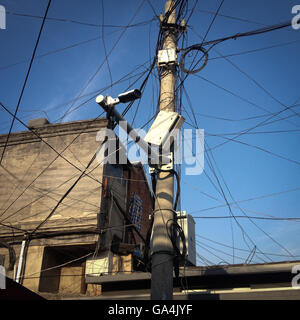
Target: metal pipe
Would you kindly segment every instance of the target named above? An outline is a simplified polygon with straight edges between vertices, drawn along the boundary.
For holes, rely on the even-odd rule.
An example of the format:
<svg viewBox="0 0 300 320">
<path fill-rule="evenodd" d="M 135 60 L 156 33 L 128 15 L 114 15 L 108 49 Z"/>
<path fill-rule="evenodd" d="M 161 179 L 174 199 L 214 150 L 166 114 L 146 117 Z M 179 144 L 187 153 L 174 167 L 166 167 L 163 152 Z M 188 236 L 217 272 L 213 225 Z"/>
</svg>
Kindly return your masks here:
<svg viewBox="0 0 300 320">
<path fill-rule="evenodd" d="M 16 282 L 19 283 L 20 283 L 21 273 L 23 265 L 24 255 L 25 250 L 26 240 L 23 240 L 22 242 L 20 254 L 19 258 L 17 271 L 16 278 Z"/>
</svg>

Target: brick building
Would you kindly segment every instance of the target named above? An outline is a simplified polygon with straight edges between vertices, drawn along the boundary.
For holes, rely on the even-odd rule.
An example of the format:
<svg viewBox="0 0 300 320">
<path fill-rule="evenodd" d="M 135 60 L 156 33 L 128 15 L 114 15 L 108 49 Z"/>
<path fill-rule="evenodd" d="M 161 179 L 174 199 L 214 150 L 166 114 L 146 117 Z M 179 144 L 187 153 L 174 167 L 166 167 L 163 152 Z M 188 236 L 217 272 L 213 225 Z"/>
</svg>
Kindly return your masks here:
<svg viewBox="0 0 300 320">
<path fill-rule="evenodd" d="M 101 285 L 86 284 L 86 272 L 95 272 L 97 276 L 104 270 L 108 273 L 129 273 L 140 266 L 144 243 L 147 236 L 150 224 L 149 216 L 152 211 L 153 201 L 143 167 L 140 163 L 117 165 L 106 163 L 105 144 L 95 137 L 100 130 L 106 130 L 108 123 L 106 119 L 100 119 L 52 124 L 44 120 L 29 121 L 29 130 L 10 134 L 0 171 L 0 261 L 5 267 L 7 276 L 18 281 L 30 290 L 44 295 L 75 296 L 88 296 L 101 294 Z M 7 139 L 7 135 L 0 135 L 0 150 L 1 154 Z M 98 157 L 86 169 L 96 152 Z M 118 153 L 125 151 L 121 147 Z M 109 262 L 109 267 L 102 265 Z"/>
</svg>

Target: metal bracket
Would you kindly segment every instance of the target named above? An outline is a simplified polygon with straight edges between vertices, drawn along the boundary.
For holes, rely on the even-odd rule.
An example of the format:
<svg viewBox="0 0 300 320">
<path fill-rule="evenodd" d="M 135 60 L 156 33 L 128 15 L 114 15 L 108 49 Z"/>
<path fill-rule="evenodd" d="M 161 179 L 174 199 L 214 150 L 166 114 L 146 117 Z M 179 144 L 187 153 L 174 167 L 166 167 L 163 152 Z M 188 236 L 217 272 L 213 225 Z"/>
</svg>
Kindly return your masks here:
<svg viewBox="0 0 300 320">
<path fill-rule="evenodd" d="M 161 169 L 165 171 L 169 170 L 173 170 L 174 169 L 173 158 L 173 154 L 171 151 L 167 156 L 168 159 L 169 157 L 170 162 L 166 164 L 162 164 L 161 167 Z"/>
<path fill-rule="evenodd" d="M 169 163 L 163 164 L 158 165 L 160 169 L 165 171 L 172 170 L 174 169 L 173 156 L 173 152 L 171 152 L 168 154 L 164 156 L 169 159 Z M 149 172 L 150 174 L 155 173 L 156 169 L 157 168 L 153 167 L 149 166 Z"/>
</svg>

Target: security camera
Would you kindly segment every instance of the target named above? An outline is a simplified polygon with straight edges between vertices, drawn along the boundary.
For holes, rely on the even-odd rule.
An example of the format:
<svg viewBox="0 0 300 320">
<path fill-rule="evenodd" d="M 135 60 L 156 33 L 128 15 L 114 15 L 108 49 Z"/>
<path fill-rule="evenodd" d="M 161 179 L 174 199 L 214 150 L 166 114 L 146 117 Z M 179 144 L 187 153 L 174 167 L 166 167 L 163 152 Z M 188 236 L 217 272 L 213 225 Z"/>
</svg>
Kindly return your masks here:
<svg viewBox="0 0 300 320">
<path fill-rule="evenodd" d="M 137 89 L 134 89 L 118 95 L 118 98 L 113 98 L 110 96 L 105 96 L 101 95 L 97 96 L 96 101 L 98 104 L 105 108 L 106 107 L 111 107 L 117 104 L 122 103 L 126 103 L 140 98 L 141 96 L 141 91 Z"/>
<path fill-rule="evenodd" d="M 148 132 L 144 140 L 152 145 L 163 148 L 168 143 L 171 136 L 175 134 L 176 130 L 179 130 L 183 124 L 185 120 L 185 118 L 176 112 L 172 112 L 161 110 L 158 114 L 156 118 Z"/>
<path fill-rule="evenodd" d="M 141 91 L 137 89 L 133 89 L 135 90 L 131 90 L 124 93 L 119 94 L 118 97 L 118 98 L 121 103 L 126 103 L 140 98 L 141 96 Z"/>
</svg>

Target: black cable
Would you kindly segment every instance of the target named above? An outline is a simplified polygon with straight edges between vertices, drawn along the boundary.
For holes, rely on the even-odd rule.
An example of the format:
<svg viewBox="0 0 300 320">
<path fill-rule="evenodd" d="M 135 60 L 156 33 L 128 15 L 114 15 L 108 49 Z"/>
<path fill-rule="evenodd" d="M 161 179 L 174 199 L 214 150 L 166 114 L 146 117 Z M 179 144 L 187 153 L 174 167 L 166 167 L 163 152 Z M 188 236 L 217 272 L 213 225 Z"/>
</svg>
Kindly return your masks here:
<svg viewBox="0 0 300 320">
<path fill-rule="evenodd" d="M 206 148 L 206 150 L 207 162 L 217 182 L 223 197 L 229 210 L 230 215 L 232 216 L 237 225 L 240 229 L 242 233 L 243 237 L 245 236 L 249 239 L 252 244 L 252 245 L 256 245 L 249 235 L 246 232 L 235 216 L 233 212 L 230 204 L 226 196 L 220 180 L 218 176 L 213 167 L 213 165 L 209 155 L 208 148 Z M 232 196 L 222 175 L 221 176 L 221 177 L 231 197 L 233 197 Z M 249 249 L 251 249 L 250 248 L 244 237 L 244 240 Z M 272 261 L 269 257 L 265 255 L 266 257 Z M 258 249 L 260 253 L 262 251 Z M 205 142 L 206 144 L 208 143 L 206 142 Z M 211 151 L 210 148 L 209 151 Z"/>
<path fill-rule="evenodd" d="M 212 252 L 210 250 L 203 246 L 198 243 L 197 244 L 197 245 L 209 253 L 214 256 L 222 262 L 224 262 L 229 265 L 231 264 L 219 256 Z"/>
<path fill-rule="evenodd" d="M 131 73 L 126 75 L 112 84 L 105 87 L 100 90 L 101 89 L 91 92 L 91 93 L 79 96 L 78 97 L 71 100 L 72 105 L 74 105 L 74 101 L 75 102 L 83 97 L 91 94 L 95 92 L 99 92 L 98 93 L 85 101 L 81 103 L 77 106 L 70 110 L 70 107 L 67 111 L 63 116 L 55 120 L 54 122 L 60 122 L 65 116 L 69 115 L 80 108 L 88 102 L 96 98 L 99 93 L 104 91 L 117 84 L 131 79 L 138 76 L 138 78 L 132 83 L 130 85 L 126 90 L 133 86 L 133 84 L 134 84 L 142 78 L 147 71 L 148 70 L 144 71 L 135 75 L 133 75 L 130 77 L 127 76 L 133 73 L 132 71 Z M 139 68 L 145 65 L 146 63 L 143 64 L 137 68 Z M 130 105 L 134 104 L 133 103 L 132 101 L 129 105 Z"/>
<path fill-rule="evenodd" d="M 16 119 L 24 126 L 30 131 L 38 138 L 43 142 L 60 157 L 62 158 L 68 163 L 76 169 L 81 172 L 82 172 L 82 170 L 71 162 L 71 161 L 64 157 L 61 152 L 59 152 L 54 148 L 44 139 L 33 129 L 29 127 L 21 120 L 16 116 L 12 114 L 12 112 L 8 109 L 0 102 L 0 104 L 5 111 L 6 111 Z M 94 179 L 97 183 L 98 182 L 100 181 L 96 179 L 95 178 L 88 175 L 93 181 Z M 1 166 L 1 162 L 0 164 Z"/>
<path fill-rule="evenodd" d="M 230 16 L 218 13 L 218 16 L 228 18 L 234 20 L 240 21 L 248 23 L 256 24 L 264 26 L 268 26 L 269 25 L 263 24 L 263 23 L 251 20 L 238 17 Z M 215 12 L 201 9 L 197 9 L 198 12 L 207 13 L 213 15 L 215 14 Z"/>
<path fill-rule="evenodd" d="M 14 202 L 24 193 L 39 176 L 46 171 L 49 167 L 57 158 L 57 156 L 49 165 L 47 168 L 42 171 L 40 175 L 38 175 L 38 177 L 36 177 L 32 183 L 28 186 L 27 187 L 22 193 Z M 63 150 L 63 152 L 79 137 L 82 132 L 74 139 L 73 139 L 71 143 Z M 88 100 L 78 106 L 77 108 L 79 107 L 88 101 L 92 99 L 88 99 Z M 6 107 L 2 104 L 1 104 L 6 111 L 9 112 L 9 110 L 5 108 Z M 98 119 L 101 115 L 99 115 L 99 116 L 92 121 L 92 122 Z M 25 126 L 30 130 L 24 123 L 21 123 Z M 32 132 L 36 135 L 37 135 L 34 131 Z M 60 154 L 61 153 L 57 153 L 59 157 Z M 120 81 L 119 79 L 116 83 Z M 42 141 L 44 140 L 41 137 Z M 5 213 L 4 211 L 3 215 Z M 92 98 L 94 98 L 93 96 Z"/>
<path fill-rule="evenodd" d="M 252 201 L 257 199 L 261 199 L 274 196 L 296 191 L 300 190 L 300 187 L 296 188 L 295 188 L 279 192 L 268 194 L 263 195 L 261 196 L 253 197 L 248 199 L 236 201 L 236 203 L 240 203 L 250 201 Z M 190 214 L 197 213 L 205 211 L 207 211 L 223 207 L 226 207 L 226 205 L 222 204 L 217 206 L 201 209 L 196 211 L 190 212 Z M 232 204 L 234 204 L 234 202 L 229 203 Z M 216 199 L 212 198 L 215 200 L 218 200 Z"/>
<path fill-rule="evenodd" d="M 172 209 L 169 209 L 173 212 L 174 218 L 171 220 L 166 222 L 166 226 L 168 234 L 173 246 L 175 252 L 174 259 L 174 265 L 175 275 L 177 279 L 179 276 L 179 265 L 181 261 L 185 261 L 187 249 L 186 246 L 186 241 L 184 233 L 181 227 L 177 222 L 177 213 L 176 213 L 178 202 L 180 195 L 180 178 L 178 174 L 174 169 L 168 170 L 164 170 L 160 168 L 155 168 L 157 172 L 165 172 L 176 175 L 177 189 L 175 201 Z M 183 249 L 182 254 L 177 245 L 177 239 L 179 235 L 183 245 Z M 152 221 L 154 216 L 155 211 L 167 210 L 159 208 L 153 211 Z M 168 228 L 168 223 L 171 222 L 170 228 Z"/>
<path fill-rule="evenodd" d="M 220 246 L 222 246 L 228 248 L 232 248 L 232 246 L 210 239 L 209 238 L 198 235 L 195 235 L 198 237 L 207 241 L 211 242 Z M 271 253 L 264 253 L 271 256 L 284 257 L 290 257 L 290 255 L 281 254 Z M 246 252 L 248 253 L 252 251 L 250 250 L 244 249 L 235 247 L 234 249 L 237 251 Z M 293 256 L 296 258 L 300 258 L 300 256 Z"/>
<path fill-rule="evenodd" d="M 219 186 L 221 193 L 221 194 L 226 202 L 227 205 L 230 213 L 241 230 L 244 237 L 245 234 L 251 242 L 255 245 L 253 241 L 246 232 L 240 224 L 235 217 L 235 216 L 232 211 L 231 207 L 227 199 L 223 189 L 220 183 L 219 179 L 216 174 L 215 170 L 214 170 L 210 159 L 209 154 L 206 149 L 206 153 L 208 164 Z M 245 242 L 247 245 L 249 247 L 246 241 Z M 260 250 L 259 250 L 260 252 L 262 251 Z M 198 128 L 197 124 L 196 125 Z M 209 151 L 211 150 L 210 148 Z M 192 106 L 191 107 L 192 109 Z M 207 145 L 207 142 L 206 143 Z"/>
<path fill-rule="evenodd" d="M 85 174 L 86 171 L 94 161 L 96 159 L 98 152 L 98 150 L 93 156 L 84 170 L 81 174 L 67 191 L 61 198 L 57 203 L 48 216 L 30 233 L 30 236 L 36 232 L 42 225 L 46 223 L 55 212 L 59 206 L 68 195 L 74 188 L 81 179 Z M 103 145 L 104 141 L 102 144 Z"/>
<path fill-rule="evenodd" d="M 10 207 L 12 205 L 19 199 L 22 195 L 32 184 L 35 181 L 45 172 L 56 159 L 60 156 L 58 152 L 58 154 L 57 157 L 37 176 L 30 184 L 30 185 L 26 187 L 26 188 L 14 201 L 2 214 L 3 215 Z M 78 134 L 70 143 L 61 153 L 62 153 L 68 148 L 69 148 L 72 143 L 84 132 L 85 132 L 86 128 Z M 92 123 L 98 119 L 103 113 L 99 115 L 99 116 L 92 120 L 92 121 L 87 127 Z M 6 107 L 4 105 L 0 103 L 4 108 Z M 91 99 L 88 99 L 84 104 L 85 103 Z M 117 83 L 120 81 L 118 80 L 116 83 Z M 24 123 L 23 125 L 27 127 Z"/>
<path fill-rule="evenodd" d="M 23 95 L 31 69 L 35 56 L 36 52 L 40 39 L 43 29 L 48 12 L 50 5 L 52 0 L 49 0 L 48 3 L 43 19 L 37 39 L 35 45 L 31 59 L 27 72 L 21 91 L 16 108 L 14 114 L 9 131 L 1 157 L 0 161 L 0 165 L 1 165 L 4 155 L 8 142 L 14 123 L 17 114 Z"/>
<path fill-rule="evenodd" d="M 222 0 L 216 12 L 215 13 L 213 18 L 206 32 L 201 44 L 200 45 L 196 45 L 190 46 L 191 47 L 185 49 L 182 55 L 180 60 L 179 65 L 182 71 L 186 73 L 187 75 L 196 73 L 202 70 L 206 65 L 208 61 L 208 52 L 207 50 L 203 48 L 203 44 L 212 26 L 213 25 L 224 2 L 224 0 Z M 204 54 L 191 70 L 185 68 L 185 59 L 187 54 L 195 50 L 197 51 L 197 55 L 193 58 L 193 62 L 192 63 L 194 62 L 197 56 L 199 51 L 200 51 Z M 202 57 L 206 57 L 203 63 L 200 67 L 196 69 L 197 64 L 204 58 Z"/>
<path fill-rule="evenodd" d="M 214 250 L 215 251 L 222 253 L 225 255 L 233 257 L 233 255 L 229 253 L 222 250 L 216 248 L 203 242 L 201 242 L 198 240 L 196 240 L 197 245 L 201 246 L 202 245 L 203 247 L 207 247 Z M 245 261 L 245 258 L 243 257 L 239 257 L 241 256 L 234 255 L 234 257 L 239 259 Z M 248 249 L 247 252 L 249 252 Z M 253 253 L 253 248 L 252 251 Z"/>
<path fill-rule="evenodd" d="M 193 74 L 197 73 L 203 69 L 206 65 L 208 61 L 208 54 L 207 50 L 202 47 L 197 48 L 193 47 L 191 47 L 184 51 L 180 59 L 179 65 L 182 71 L 188 74 Z M 202 65 L 196 69 L 195 68 L 191 69 L 186 69 L 185 66 L 185 59 L 187 55 L 188 54 L 192 51 L 194 51 L 194 50 L 202 52 L 205 58 L 205 59 Z"/>
<path fill-rule="evenodd" d="M 49 51 L 43 54 L 37 55 L 35 59 L 41 58 L 49 55 L 61 52 L 87 43 L 93 42 L 100 39 L 101 37 L 99 36 L 94 38 L 93 38 L 79 42 L 73 44 L 65 47 L 60 48 L 55 50 Z M 0 70 L 2 70 L 15 66 L 19 64 L 22 64 L 28 61 L 30 61 L 30 59 L 25 59 L 27 60 L 20 61 L 9 65 L 3 66 L 0 67 Z M 114 32 L 116 32 L 115 30 Z"/>
<path fill-rule="evenodd" d="M 224 55 L 226 56 L 221 56 L 217 57 L 209 58 L 209 61 L 213 60 L 217 60 L 230 57 L 243 55 L 247 54 L 254 53 L 270 49 L 281 47 L 293 44 L 298 43 L 300 40 L 294 40 L 296 41 L 285 42 L 273 45 L 263 47 L 250 50 L 235 53 Z"/>
<path fill-rule="evenodd" d="M 218 44 L 227 40 L 233 39 L 236 40 L 237 38 L 250 36 L 257 35 L 268 32 L 277 30 L 291 26 L 291 22 L 287 22 L 285 23 L 279 24 L 272 26 L 266 27 L 243 33 L 238 33 L 234 35 L 214 40 L 204 42 L 208 31 L 200 44 L 195 44 L 187 48 L 180 50 L 184 52 L 183 53 L 180 60 L 180 66 L 183 71 L 190 74 L 190 73 L 194 73 L 198 72 L 204 68 L 207 63 L 208 59 L 208 55 L 207 51 L 202 47 L 206 46 L 211 45 L 211 48 L 208 50 L 211 50 L 213 46 L 217 45 Z M 204 53 L 205 61 L 201 67 L 197 69 L 193 70 L 189 70 L 184 67 L 185 58 L 187 54 L 194 50 L 196 51 L 200 51 Z M 214 19 L 217 15 L 217 11 L 216 13 Z M 199 60 L 201 61 L 203 57 Z M 218 11 L 221 8 L 219 7 Z M 196 65 L 199 63 L 198 61 Z M 222 5 L 223 1 L 221 4 Z M 211 25 L 209 28 L 210 29 Z"/>
<path fill-rule="evenodd" d="M 244 215 L 246 217 L 247 217 L 250 222 L 266 236 L 276 244 L 288 253 L 292 258 L 293 256 L 289 250 L 285 248 L 282 244 L 275 240 L 270 234 L 265 231 L 254 222 L 245 212 L 235 201 L 231 192 L 222 174 L 218 168 L 217 169 L 220 173 L 221 178 L 223 181 L 227 190 L 228 191 L 230 196 L 233 201 L 241 211 Z M 212 152 L 211 152 L 213 160 L 215 163 L 216 166 L 216 162 L 213 156 Z M 257 247 L 256 244 L 255 246 Z"/>
<path fill-rule="evenodd" d="M 95 78 L 101 69 L 107 59 L 111 54 L 116 47 L 119 42 L 123 36 L 126 30 L 125 28 L 121 33 L 117 40 L 112 47 L 106 56 L 104 60 L 105 61 L 102 61 L 94 73 L 93 73 L 84 86 L 80 91 L 78 95 L 78 96 L 82 96 L 81 95 L 91 83 Z M 130 20 L 128 24 L 129 25 L 134 19 L 141 8 L 145 1 L 146 0 L 143 0 L 139 6 Z M 64 119 L 68 113 L 72 108 L 74 104 L 72 103 L 64 114 L 61 118 L 62 119 Z"/>
<path fill-rule="evenodd" d="M 244 37 L 262 34 L 265 33 L 281 29 L 288 27 L 291 27 L 291 23 L 290 21 L 270 26 L 242 33 L 238 33 L 230 36 L 217 39 L 216 40 L 204 41 L 200 44 L 195 44 L 189 47 L 189 48 L 194 47 L 204 46 L 218 44 L 227 40 L 235 39 L 233 40 L 235 40 L 239 38 Z M 186 49 L 182 49 L 184 50 L 188 49 L 187 47 Z"/>
<path fill-rule="evenodd" d="M 104 30 L 104 26 L 103 24 L 101 28 L 102 36 L 102 41 L 104 52 L 106 62 L 109 75 L 110 79 L 110 88 L 112 88 L 112 84 L 113 82 L 112 78 L 112 74 L 108 58 L 106 46 L 105 41 Z M 101 0 L 101 12 L 102 16 L 101 18 L 103 23 L 104 23 L 105 17 L 104 2 L 105 1 Z"/>
<path fill-rule="evenodd" d="M 218 15 L 219 12 L 224 2 L 224 0 L 222 0 L 221 3 L 220 3 L 218 8 L 214 15 L 214 16 L 208 28 L 204 37 L 203 36 L 203 40 L 202 43 L 200 47 L 202 47 L 205 40 L 209 32 L 210 31 L 213 24 Z"/>
<path fill-rule="evenodd" d="M 275 101 L 284 107 L 286 107 L 277 113 L 278 115 L 286 110 L 289 110 L 293 112 L 294 114 L 299 115 L 299 114 L 294 111 L 290 106 L 287 106 L 277 99 L 267 90 L 254 79 L 248 74 L 239 67 L 234 63 L 230 60 L 224 56 L 216 50 L 215 51 L 228 62 L 241 73 L 254 83 L 254 84 L 262 90 L 270 97 Z M 217 43 L 217 42 L 213 44 L 209 50 L 211 50 Z M 295 124 L 289 121 L 286 122 L 289 122 L 295 125 Z M 269 119 L 265 120 L 268 121 Z"/>
<path fill-rule="evenodd" d="M 125 29 L 133 27 L 143 26 L 153 21 L 154 19 L 153 17 L 151 20 L 143 21 L 138 23 L 127 25 L 121 25 L 101 24 L 95 24 L 86 22 L 82 22 L 77 20 L 60 18 L 49 17 L 45 19 L 50 21 L 65 22 L 72 23 L 76 24 L 89 26 L 93 27 L 97 27 L 116 28 L 125 28 Z M 42 18 L 44 17 L 35 15 L 20 13 L 13 12 L 11 11 L 7 11 L 6 13 L 10 15 L 25 17 L 31 18 L 44 19 Z"/>
<path fill-rule="evenodd" d="M 233 142 L 247 146 L 266 153 L 283 160 L 285 160 L 291 163 L 295 164 L 300 165 L 300 161 L 299 161 L 292 159 L 286 157 L 271 151 L 265 148 L 247 143 L 239 140 L 238 141 L 236 136 L 233 138 L 226 137 L 222 135 L 215 135 L 227 141 L 221 144 L 223 145 L 227 142 Z M 220 144 L 219 144 L 207 150 L 208 151 L 214 150 L 215 149 L 222 145 Z M 246 133 L 242 133 L 237 136 L 245 135 L 244 134 Z"/>
<path fill-rule="evenodd" d="M 203 77 L 199 75 L 193 75 L 203 80 L 220 89 L 230 94 L 247 103 L 251 105 L 268 113 L 268 114 L 272 116 L 268 118 L 262 122 L 256 125 L 248 130 L 247 128 L 246 132 L 247 132 L 264 124 L 268 121 L 284 112 L 289 109 L 296 106 L 295 104 L 290 106 L 287 106 L 283 109 L 279 111 L 275 112 L 271 112 L 267 109 L 256 104 L 247 99 L 246 99 L 231 91 L 219 85 L 214 82 Z M 280 118 L 283 120 L 286 118 Z M 299 127 L 298 125 L 295 126 Z M 287 121 L 287 122 L 291 123 L 288 121 Z"/>
</svg>

